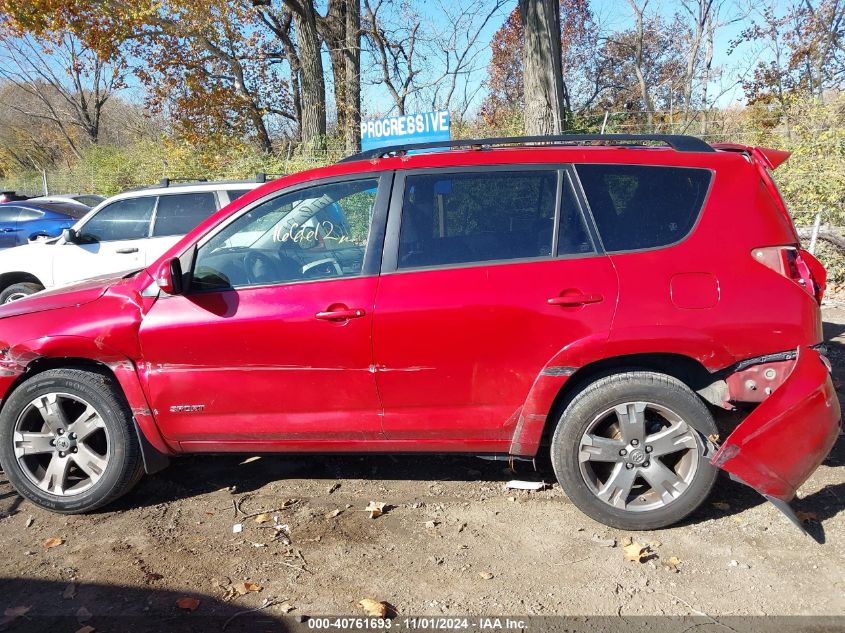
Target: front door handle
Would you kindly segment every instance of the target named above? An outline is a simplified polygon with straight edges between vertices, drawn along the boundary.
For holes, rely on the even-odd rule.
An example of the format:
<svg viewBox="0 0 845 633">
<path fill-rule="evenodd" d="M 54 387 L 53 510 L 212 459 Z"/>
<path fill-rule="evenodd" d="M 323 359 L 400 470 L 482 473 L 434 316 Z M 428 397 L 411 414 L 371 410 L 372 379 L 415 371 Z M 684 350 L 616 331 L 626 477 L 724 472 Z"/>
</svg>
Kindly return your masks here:
<svg viewBox="0 0 845 633">
<path fill-rule="evenodd" d="M 116 253 L 121 254 L 129 254 L 138 252 L 138 248 L 136 247 L 125 247 L 127 248 L 122 248 L 116 249 Z"/>
<path fill-rule="evenodd" d="M 316 313 L 315 318 L 328 321 L 340 321 L 363 317 L 367 314 L 364 309 L 355 309 L 341 308 L 343 309 L 329 310 Z"/>
<path fill-rule="evenodd" d="M 603 301 L 603 296 L 599 294 L 584 294 L 580 293 L 576 294 L 563 295 L 547 299 L 547 304 L 565 307 L 575 307 L 593 303 L 597 303 Z"/>
</svg>

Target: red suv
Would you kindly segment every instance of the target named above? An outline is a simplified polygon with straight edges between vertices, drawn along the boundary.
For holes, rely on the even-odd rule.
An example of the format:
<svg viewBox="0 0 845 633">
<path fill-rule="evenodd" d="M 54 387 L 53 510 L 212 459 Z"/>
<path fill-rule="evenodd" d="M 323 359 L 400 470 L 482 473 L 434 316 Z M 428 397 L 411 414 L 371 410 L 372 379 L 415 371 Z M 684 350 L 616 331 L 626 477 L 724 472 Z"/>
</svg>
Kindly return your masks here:
<svg viewBox="0 0 845 633">
<path fill-rule="evenodd" d="M 391 148 L 357 155 L 332 166 L 285 177 L 246 194 L 194 230 L 149 268 L 118 277 L 96 279 L 0 307 L 0 460 L 17 491 L 37 504 L 64 513 L 90 511 L 126 493 L 139 478 L 181 453 L 260 452 L 449 452 L 530 458 L 547 445 L 559 483 L 575 504 L 598 522 L 625 529 L 651 529 L 675 523 L 702 504 L 722 468 L 790 513 L 789 501 L 832 448 L 839 431 L 840 409 L 823 352 L 820 308 L 826 272 L 801 246 L 770 172 L 789 155 L 769 149 L 707 143 L 688 136 L 610 136 L 455 141 L 448 150 L 408 154 L 431 146 Z M 738 410 L 744 417 L 727 438 L 720 436 L 713 418 L 718 410 Z"/>
</svg>

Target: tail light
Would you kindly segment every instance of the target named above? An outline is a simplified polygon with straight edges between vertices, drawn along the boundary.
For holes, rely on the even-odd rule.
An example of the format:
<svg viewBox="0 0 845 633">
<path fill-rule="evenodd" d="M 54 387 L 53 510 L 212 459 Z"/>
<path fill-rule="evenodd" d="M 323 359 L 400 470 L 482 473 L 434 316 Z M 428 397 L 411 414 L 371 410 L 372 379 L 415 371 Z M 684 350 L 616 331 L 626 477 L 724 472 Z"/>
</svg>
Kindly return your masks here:
<svg viewBox="0 0 845 633">
<path fill-rule="evenodd" d="M 755 260 L 784 276 L 801 286 L 820 304 L 825 290 L 826 278 L 826 272 L 823 266 L 814 256 L 804 249 L 788 246 L 766 247 L 754 249 L 751 253 Z"/>
</svg>

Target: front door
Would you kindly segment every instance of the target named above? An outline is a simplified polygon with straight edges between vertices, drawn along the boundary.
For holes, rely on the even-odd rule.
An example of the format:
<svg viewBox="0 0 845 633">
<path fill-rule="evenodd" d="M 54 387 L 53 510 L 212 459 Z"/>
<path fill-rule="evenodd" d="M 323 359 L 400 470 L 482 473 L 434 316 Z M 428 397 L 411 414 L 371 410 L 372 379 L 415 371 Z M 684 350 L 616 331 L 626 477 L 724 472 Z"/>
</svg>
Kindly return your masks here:
<svg viewBox="0 0 845 633">
<path fill-rule="evenodd" d="M 357 177 L 280 193 L 256 203 L 198 245 L 190 290 L 185 295 L 160 297 L 145 316 L 139 333 L 146 364 L 142 371 L 162 434 L 192 450 L 239 450 L 286 447 L 301 450 L 354 449 L 356 445 L 381 436 L 380 407 L 372 368 L 371 330 L 383 230 L 369 230 L 385 220 L 390 176 Z"/>
<path fill-rule="evenodd" d="M 589 336 L 607 336 L 616 301 L 617 285 L 615 272 L 607 257 L 596 253 L 595 241 L 585 221 L 567 170 L 540 168 L 489 168 L 458 171 L 438 170 L 397 176 L 387 240 L 399 246 L 385 255 L 385 264 L 376 300 L 374 355 L 377 381 L 384 408 L 384 431 L 388 439 L 451 450 L 474 451 L 506 451 L 530 388 L 548 361 L 567 345 Z"/>
<path fill-rule="evenodd" d="M 149 236 L 150 225 L 156 203 L 156 196 L 141 197 L 118 200 L 102 208 L 77 230 L 79 234 L 77 241 L 72 243 L 61 240 L 53 248 L 53 275 L 54 285 L 62 285 L 93 277 L 143 268 L 145 264 L 144 245 Z"/>
</svg>

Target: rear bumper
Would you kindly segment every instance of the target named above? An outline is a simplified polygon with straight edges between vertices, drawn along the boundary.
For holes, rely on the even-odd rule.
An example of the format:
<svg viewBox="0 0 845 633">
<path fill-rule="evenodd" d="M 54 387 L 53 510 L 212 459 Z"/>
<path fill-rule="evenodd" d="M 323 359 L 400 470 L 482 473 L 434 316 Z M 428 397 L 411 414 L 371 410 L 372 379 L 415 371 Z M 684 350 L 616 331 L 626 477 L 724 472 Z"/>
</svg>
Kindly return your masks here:
<svg viewBox="0 0 845 633">
<path fill-rule="evenodd" d="M 818 351 L 811 348 L 801 348 L 789 377 L 738 426 L 712 458 L 712 463 L 753 488 L 768 498 L 787 503 L 793 499 L 799 487 L 808 479 L 830 452 L 840 432 L 840 405 L 829 372 Z"/>
</svg>

